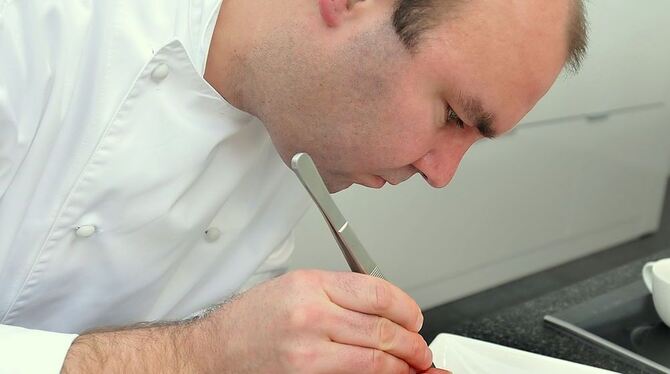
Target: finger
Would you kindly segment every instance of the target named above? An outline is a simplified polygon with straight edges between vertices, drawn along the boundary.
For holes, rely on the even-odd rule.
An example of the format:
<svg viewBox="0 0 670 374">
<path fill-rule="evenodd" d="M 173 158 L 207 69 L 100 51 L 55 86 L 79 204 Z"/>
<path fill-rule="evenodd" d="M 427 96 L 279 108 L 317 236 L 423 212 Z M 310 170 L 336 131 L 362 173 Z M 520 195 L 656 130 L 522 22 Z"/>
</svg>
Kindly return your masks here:
<svg viewBox="0 0 670 374">
<path fill-rule="evenodd" d="M 355 273 L 323 273 L 323 280 L 322 287 L 332 302 L 346 309 L 368 314 L 384 317 L 414 332 L 418 332 L 423 324 L 423 316 L 419 307 L 413 299 L 399 288 L 382 279 Z"/>
<path fill-rule="evenodd" d="M 370 348 L 333 343 L 329 344 L 324 356 L 331 359 L 320 361 L 317 372 L 324 372 L 338 374 L 348 374 L 352 373 L 371 374 L 387 373 L 390 374 L 401 373 L 403 374 L 416 373 L 406 362 L 394 356 L 382 351 Z"/>
<path fill-rule="evenodd" d="M 406 362 L 411 366 L 417 369 L 424 370 L 429 368 L 432 362 L 432 353 L 424 339 L 417 333 L 410 331 L 388 319 L 376 316 L 355 312 L 335 306 L 336 310 L 333 313 L 333 321 L 329 325 L 328 336 L 331 340 L 339 343 L 377 349 L 388 353 Z"/>
<path fill-rule="evenodd" d="M 424 372 L 421 373 L 423 374 L 454 374 L 450 371 L 441 369 L 432 368 Z"/>
</svg>

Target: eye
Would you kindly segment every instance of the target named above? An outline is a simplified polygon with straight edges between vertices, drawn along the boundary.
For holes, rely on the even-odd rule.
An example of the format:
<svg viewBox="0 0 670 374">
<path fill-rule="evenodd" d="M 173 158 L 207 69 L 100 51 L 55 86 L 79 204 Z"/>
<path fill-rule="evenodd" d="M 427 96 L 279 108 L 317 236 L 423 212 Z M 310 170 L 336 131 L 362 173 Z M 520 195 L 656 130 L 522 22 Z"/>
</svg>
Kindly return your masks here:
<svg viewBox="0 0 670 374">
<path fill-rule="evenodd" d="M 447 104 L 446 109 L 446 122 L 452 122 L 456 124 L 456 126 L 462 129 L 465 127 L 463 120 L 461 120 L 457 113 L 449 106 Z"/>
</svg>

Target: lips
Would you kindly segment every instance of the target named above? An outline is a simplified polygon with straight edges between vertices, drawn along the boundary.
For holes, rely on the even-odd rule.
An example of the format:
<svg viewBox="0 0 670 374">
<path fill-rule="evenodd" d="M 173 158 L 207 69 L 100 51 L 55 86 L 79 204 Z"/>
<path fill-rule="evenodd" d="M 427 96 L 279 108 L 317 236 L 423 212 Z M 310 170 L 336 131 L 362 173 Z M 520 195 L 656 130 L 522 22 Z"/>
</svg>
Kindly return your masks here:
<svg viewBox="0 0 670 374">
<path fill-rule="evenodd" d="M 389 184 L 394 185 L 394 186 L 404 182 L 409 179 L 415 174 L 413 173 L 408 175 L 407 175 L 399 179 L 385 179 Z"/>
<path fill-rule="evenodd" d="M 383 178 L 379 176 L 375 176 L 376 180 L 377 178 L 377 184 L 376 182 L 373 188 L 378 188 L 378 189 L 383 187 L 388 181 Z"/>
<path fill-rule="evenodd" d="M 356 182 L 358 184 L 365 186 L 369 188 L 379 189 L 383 187 L 387 182 L 384 178 L 374 175 L 370 175 L 372 176 L 367 177 L 363 180 Z"/>
<path fill-rule="evenodd" d="M 365 176 L 365 178 L 354 183 L 356 183 L 370 188 L 379 189 L 381 188 L 387 183 L 394 186 L 399 184 L 407 180 L 417 173 L 421 174 L 423 178 L 427 180 L 427 177 L 422 173 L 415 170 L 410 174 L 409 174 L 400 178 L 391 178 L 387 179 L 384 177 L 377 175 L 373 175 Z"/>
</svg>

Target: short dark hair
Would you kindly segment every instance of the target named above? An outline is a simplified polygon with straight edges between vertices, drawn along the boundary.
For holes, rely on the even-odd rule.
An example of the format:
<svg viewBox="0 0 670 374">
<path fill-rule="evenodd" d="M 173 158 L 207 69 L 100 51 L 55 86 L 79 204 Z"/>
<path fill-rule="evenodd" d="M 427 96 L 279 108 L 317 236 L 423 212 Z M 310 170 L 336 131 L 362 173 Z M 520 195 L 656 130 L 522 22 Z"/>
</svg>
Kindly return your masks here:
<svg viewBox="0 0 670 374">
<path fill-rule="evenodd" d="M 425 32 L 437 26 L 457 8 L 469 0 L 397 0 L 392 18 L 393 25 L 398 36 L 404 45 L 412 52 L 417 52 L 422 37 Z M 585 7 L 583 0 L 573 0 L 572 13 L 568 27 L 568 57 L 565 64 L 571 71 L 575 72 L 579 70 L 582 61 L 586 53 L 588 41 L 588 27 Z"/>
<path fill-rule="evenodd" d="M 568 53 L 567 65 L 573 72 L 577 72 L 580 68 L 584 57 L 586 55 L 588 44 L 588 26 L 587 13 L 583 0 L 574 0 L 570 22 L 568 29 Z"/>
</svg>

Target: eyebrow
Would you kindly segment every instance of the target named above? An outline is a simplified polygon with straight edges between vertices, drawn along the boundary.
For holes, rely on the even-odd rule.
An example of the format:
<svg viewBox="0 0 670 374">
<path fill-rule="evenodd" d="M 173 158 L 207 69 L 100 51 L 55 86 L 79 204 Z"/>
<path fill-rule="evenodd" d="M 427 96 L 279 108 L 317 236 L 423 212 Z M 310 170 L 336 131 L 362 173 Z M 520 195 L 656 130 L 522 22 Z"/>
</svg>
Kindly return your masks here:
<svg viewBox="0 0 670 374">
<path fill-rule="evenodd" d="M 460 92 L 458 99 L 463 109 L 466 120 L 474 124 L 482 136 L 491 139 L 495 139 L 498 135 L 494 129 L 493 124 L 495 120 L 495 116 L 491 112 L 485 111 L 480 99 L 470 96 L 464 95 Z"/>
</svg>

